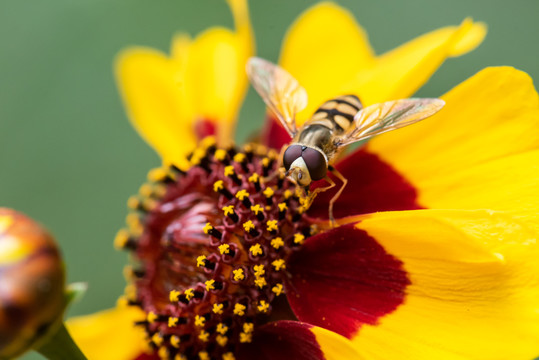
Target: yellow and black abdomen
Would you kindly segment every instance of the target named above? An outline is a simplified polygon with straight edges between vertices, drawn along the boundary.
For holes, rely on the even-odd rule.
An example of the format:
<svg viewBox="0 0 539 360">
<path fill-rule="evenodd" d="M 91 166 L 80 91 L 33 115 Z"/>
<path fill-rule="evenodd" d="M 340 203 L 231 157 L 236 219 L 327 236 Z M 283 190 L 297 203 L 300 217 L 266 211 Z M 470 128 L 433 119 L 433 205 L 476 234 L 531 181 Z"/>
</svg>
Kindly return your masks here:
<svg viewBox="0 0 539 360">
<path fill-rule="evenodd" d="M 305 125 L 306 126 L 313 124 L 321 125 L 330 129 L 334 135 L 339 135 L 346 131 L 352 125 L 354 117 L 362 108 L 362 105 L 358 97 L 354 95 L 345 95 L 327 101 L 319 107 L 312 117 Z"/>
</svg>

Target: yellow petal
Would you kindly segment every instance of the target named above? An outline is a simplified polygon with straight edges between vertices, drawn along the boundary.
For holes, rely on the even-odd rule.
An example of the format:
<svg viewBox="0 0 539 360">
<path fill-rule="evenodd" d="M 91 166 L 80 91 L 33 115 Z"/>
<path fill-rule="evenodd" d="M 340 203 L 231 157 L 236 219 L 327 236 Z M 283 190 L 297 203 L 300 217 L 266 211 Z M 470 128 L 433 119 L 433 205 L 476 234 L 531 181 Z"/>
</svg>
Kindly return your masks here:
<svg viewBox="0 0 539 360">
<path fill-rule="evenodd" d="M 228 0 L 238 31 L 217 27 L 209 29 L 194 40 L 183 34 L 176 36 L 172 41 L 170 57 L 152 49 L 136 48 L 125 51 L 118 57 L 116 64 L 117 80 L 130 120 L 141 135 L 159 154 L 165 163 L 174 163 L 182 167 L 186 167 L 185 155 L 194 149 L 197 139 L 195 132 L 197 123 L 201 120 L 212 122 L 217 126 L 218 139 L 223 143 L 228 142 L 233 136 L 233 128 L 239 109 L 247 88 L 247 79 L 244 68 L 247 58 L 253 54 L 254 44 L 246 0 Z"/>
<path fill-rule="evenodd" d="M 377 58 L 376 63 L 373 67 L 356 72 L 354 80 L 343 87 L 344 91 L 358 94 L 361 100 L 367 105 L 390 100 L 409 97 L 419 89 L 448 57 L 457 56 L 472 50 L 481 43 L 486 33 L 486 26 L 482 23 L 474 23 L 468 18 L 458 27 L 450 27 L 442 28 L 419 37 Z"/>
<path fill-rule="evenodd" d="M 246 61 L 254 52 L 254 39 L 250 23 L 246 0 L 228 0 L 235 18 L 236 32 L 222 28 L 212 28 L 198 36 L 191 46 L 186 72 L 186 82 L 188 89 L 189 101 L 194 105 L 197 118 L 211 121 L 217 124 L 218 142 L 224 145 L 233 139 L 233 131 L 240 107 L 246 93 L 248 84 L 245 68 Z"/>
<path fill-rule="evenodd" d="M 185 156 L 197 144 L 192 127 L 191 114 L 187 111 L 188 107 L 186 100 L 184 82 L 178 75 L 180 71 L 177 63 L 161 53 L 151 49 L 143 48 L 134 48 L 122 52 L 116 62 L 116 73 L 117 81 L 129 118 L 136 129 L 140 134 L 158 153 L 165 163 L 175 163 L 181 166 L 185 166 Z"/>
<path fill-rule="evenodd" d="M 118 308 L 107 310 L 90 315 L 72 318 L 67 321 L 67 328 L 77 344 L 85 354 L 89 360 L 132 360 L 147 350 L 145 338 L 145 334 L 142 327 L 134 326 L 135 321 L 143 320 L 145 317 L 143 312 L 139 308 L 133 307 L 119 306 Z"/>
<path fill-rule="evenodd" d="M 309 106 L 298 114 L 298 124 L 312 115 L 316 108 L 329 98 L 341 95 L 341 86 L 349 80 L 351 76 L 361 69 L 370 66 L 374 60 L 373 54 L 364 31 L 359 26 L 351 14 L 339 6 L 332 3 L 321 3 L 305 11 L 291 27 L 284 40 L 281 52 L 280 64 L 293 75 L 308 92 Z"/>
<path fill-rule="evenodd" d="M 363 359 L 350 341 L 346 338 L 334 332 L 315 326 L 309 329 L 315 336 L 318 344 L 323 353 L 324 359 L 329 360 L 359 360 Z"/>
<path fill-rule="evenodd" d="M 364 325 L 353 340 L 361 354 L 367 359 L 440 359 L 445 360 L 484 359 L 492 360 L 501 359 L 532 359 L 539 355 L 537 347 L 539 340 L 539 275 L 537 233 L 507 214 L 483 210 L 471 211 L 441 210 L 419 210 L 415 211 L 379 213 L 367 216 L 356 226 L 371 235 L 391 254 L 402 261 L 411 283 L 406 290 L 405 302 L 392 313 L 382 318 L 377 325 Z"/>
<path fill-rule="evenodd" d="M 539 183 L 539 131 L 539 98 L 528 75 L 508 67 L 485 69 L 451 91 L 443 97 L 447 105 L 440 113 L 418 124 L 379 137 L 368 143 L 368 150 L 375 153 L 392 166 L 418 189 L 418 202 L 427 208 L 459 208 L 463 209 L 486 208 L 497 210 L 516 210 L 537 213 L 536 189 Z"/>
</svg>

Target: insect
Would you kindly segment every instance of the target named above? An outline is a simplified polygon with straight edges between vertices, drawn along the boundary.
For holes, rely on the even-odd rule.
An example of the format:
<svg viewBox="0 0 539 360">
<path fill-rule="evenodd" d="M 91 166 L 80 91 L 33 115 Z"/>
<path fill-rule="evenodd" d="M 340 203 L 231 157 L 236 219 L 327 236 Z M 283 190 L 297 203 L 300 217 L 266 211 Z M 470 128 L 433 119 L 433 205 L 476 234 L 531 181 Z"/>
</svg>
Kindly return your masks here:
<svg viewBox="0 0 539 360">
<path fill-rule="evenodd" d="M 298 129 L 295 119 L 296 114 L 307 106 L 307 94 L 304 88 L 286 71 L 273 63 L 257 57 L 248 59 L 247 72 L 250 82 L 290 135 L 292 139 L 290 143 L 282 152 L 282 163 L 286 171 L 286 175 L 303 188 L 307 197 L 307 207 L 311 204 L 318 193 L 333 188 L 337 184 L 327 175 L 328 171 L 342 181 L 342 185 L 329 203 L 329 219 L 334 225 L 333 206 L 345 187 L 348 181 L 332 164 L 345 146 L 390 131 L 418 122 L 438 112 L 445 104 L 444 100 L 433 98 L 419 98 L 390 101 L 363 107 L 358 97 L 354 95 L 345 95 L 328 100 L 318 108 L 311 118 Z M 330 186 L 317 188 L 309 193 L 310 182 L 325 179 Z"/>
</svg>

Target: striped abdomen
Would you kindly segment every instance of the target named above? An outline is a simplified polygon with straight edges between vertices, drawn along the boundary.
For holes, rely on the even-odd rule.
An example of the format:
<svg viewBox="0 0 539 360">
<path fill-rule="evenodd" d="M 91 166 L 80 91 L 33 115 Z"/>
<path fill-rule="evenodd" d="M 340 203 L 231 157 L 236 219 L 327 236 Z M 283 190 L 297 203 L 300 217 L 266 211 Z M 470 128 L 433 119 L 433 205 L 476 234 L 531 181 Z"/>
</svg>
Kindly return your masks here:
<svg viewBox="0 0 539 360">
<path fill-rule="evenodd" d="M 352 125 L 354 117 L 362 108 L 361 102 L 356 95 L 345 95 L 329 100 L 319 107 L 312 117 L 304 126 L 314 125 L 315 124 L 324 126 L 330 129 L 333 135 L 338 135 L 344 132 Z"/>
</svg>

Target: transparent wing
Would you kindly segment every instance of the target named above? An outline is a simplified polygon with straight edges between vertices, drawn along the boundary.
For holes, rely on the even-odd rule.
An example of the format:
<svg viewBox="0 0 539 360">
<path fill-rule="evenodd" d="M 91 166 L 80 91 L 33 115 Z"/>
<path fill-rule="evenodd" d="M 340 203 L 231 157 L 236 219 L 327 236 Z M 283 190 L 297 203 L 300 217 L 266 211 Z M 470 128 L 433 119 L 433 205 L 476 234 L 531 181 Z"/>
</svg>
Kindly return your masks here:
<svg viewBox="0 0 539 360">
<path fill-rule="evenodd" d="M 247 62 L 246 70 L 251 83 L 267 105 L 279 119 L 292 138 L 297 132 L 295 117 L 296 113 L 304 109 L 307 104 L 307 94 L 304 88 L 286 71 L 280 67 L 270 62 L 260 58 L 252 57 Z"/>
<path fill-rule="evenodd" d="M 391 101 L 369 106 L 359 111 L 354 118 L 354 124 L 349 131 L 339 137 L 336 141 L 337 145 L 342 146 L 355 142 L 367 139 L 373 136 L 404 127 L 422 120 L 438 112 L 445 104 L 444 100 L 433 98 L 417 98 L 415 99 L 408 99 Z"/>
</svg>

